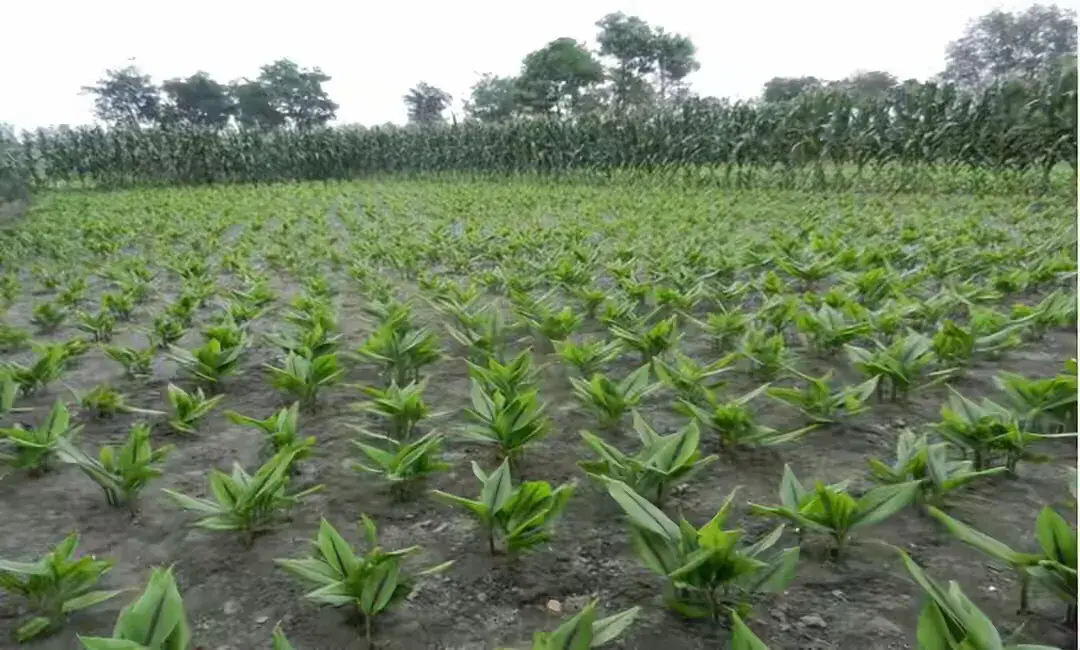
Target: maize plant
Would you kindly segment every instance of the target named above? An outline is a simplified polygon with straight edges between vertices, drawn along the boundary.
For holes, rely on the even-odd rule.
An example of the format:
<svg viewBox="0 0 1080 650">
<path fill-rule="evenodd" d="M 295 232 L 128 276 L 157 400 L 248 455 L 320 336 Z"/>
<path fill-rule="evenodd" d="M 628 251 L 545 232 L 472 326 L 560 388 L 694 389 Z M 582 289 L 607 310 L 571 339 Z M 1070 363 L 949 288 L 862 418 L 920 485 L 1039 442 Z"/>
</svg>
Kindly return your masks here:
<svg viewBox="0 0 1080 650">
<path fill-rule="evenodd" d="M 282 350 L 286 357 L 291 353 L 308 359 L 312 359 L 337 352 L 341 335 L 332 335 L 330 330 L 325 329 L 321 323 L 314 323 L 307 327 L 302 329 L 291 337 L 285 335 L 273 334 L 266 336 L 267 341 L 272 345 Z"/>
<path fill-rule="evenodd" d="M 464 411 L 476 423 L 465 428 L 460 435 L 463 439 L 497 446 L 501 457 L 514 464 L 527 446 L 543 437 L 548 432 L 549 422 L 544 412 L 544 405 L 538 402 L 536 389 L 508 396 L 498 391 L 489 391 L 473 379 L 470 390 L 471 407 Z"/>
<path fill-rule="evenodd" d="M 443 324 L 450 337 L 467 351 L 466 359 L 478 365 L 487 363 L 489 359 L 503 361 L 508 334 L 501 311 L 491 303 L 473 313 L 451 312 L 455 322 Z"/>
<path fill-rule="evenodd" d="M 679 336 L 675 317 L 670 317 L 649 325 L 647 317 L 638 320 L 631 328 L 614 325 L 609 326 L 610 333 L 627 348 L 637 351 L 641 356 L 641 364 L 648 364 L 658 355 L 672 348 L 678 342 Z"/>
<path fill-rule="evenodd" d="M 91 336 L 91 340 L 95 342 L 109 342 L 112 338 L 116 320 L 112 313 L 104 310 L 101 310 L 96 313 L 92 314 L 80 311 L 76 313 L 77 328 Z"/>
<path fill-rule="evenodd" d="M 140 423 L 132 426 L 123 445 L 118 448 L 108 445 L 101 447 L 96 458 L 85 453 L 70 441 L 64 441 L 59 448 L 59 456 L 62 460 L 76 465 L 104 490 L 108 504 L 115 507 L 126 505 L 134 512 L 134 501 L 146 484 L 161 475 L 160 465 L 174 447 L 169 445 L 152 448 L 149 425 Z"/>
<path fill-rule="evenodd" d="M 1011 567 L 1019 575 L 1021 586 L 1019 611 L 1025 613 L 1029 611 L 1028 587 L 1033 579 L 1067 604 L 1067 622 L 1075 622 L 1077 601 L 1077 532 L 1064 518 L 1049 506 L 1043 508 L 1037 518 L 1035 534 L 1042 552 L 1037 554 L 1017 552 L 1005 544 L 961 522 L 932 506 L 928 508 L 929 514 L 936 519 L 955 537 Z"/>
<path fill-rule="evenodd" d="M 1005 406 L 1017 414 L 1020 426 L 1026 430 L 1038 433 L 1059 433 L 1077 430 L 1077 380 L 1075 370 L 1076 360 L 1072 360 L 1066 364 L 1066 373 L 1043 379 L 1028 379 L 1018 374 L 1001 371 L 994 378 L 995 386 L 1005 395 Z"/>
<path fill-rule="evenodd" d="M 0 590 L 25 600 L 32 616 L 16 628 L 14 634 L 17 641 L 22 643 L 57 630 L 65 621 L 69 614 L 100 604 L 120 594 L 124 590 L 97 590 L 97 583 L 112 569 L 112 562 L 87 555 L 76 558 L 79 535 L 73 532 L 36 562 L 0 560 Z"/>
<path fill-rule="evenodd" d="M 950 370 L 929 371 L 936 361 L 931 340 L 924 335 L 911 331 L 906 337 L 897 339 L 887 346 L 875 340 L 877 349 L 872 351 L 850 344 L 846 346 L 850 359 L 857 369 L 869 378 L 878 377 L 877 395 L 880 400 L 883 396 L 885 388 L 889 387 L 889 401 L 905 400 L 912 390 L 929 387 L 947 380 L 951 374 Z"/>
<path fill-rule="evenodd" d="M 602 482 L 608 478 L 622 481 L 640 494 L 646 495 L 657 506 L 662 507 L 666 495 L 672 487 L 687 481 L 718 457 L 714 455 L 703 457 L 699 449 L 700 432 L 696 423 L 692 421 L 677 432 L 666 435 L 659 435 L 638 413 L 633 411 L 634 427 L 641 443 L 640 449 L 632 455 L 625 454 L 598 436 L 587 431 L 581 433 L 585 443 L 597 456 L 597 460 L 578 462 L 586 473 Z"/>
<path fill-rule="evenodd" d="M 122 292 L 120 293 L 106 293 L 101 296 L 101 309 L 111 314 L 117 320 L 125 322 L 131 320 L 135 306 L 135 301 L 134 296 Z"/>
<path fill-rule="evenodd" d="M 344 373 L 344 369 L 338 368 L 338 358 L 335 352 L 316 357 L 309 358 L 290 352 L 286 358 L 282 368 L 263 364 L 271 373 L 271 384 L 280 390 L 286 391 L 298 399 L 301 405 L 308 409 L 315 407 L 319 389 L 336 383 Z"/>
<path fill-rule="evenodd" d="M 608 492 L 627 516 L 633 549 L 647 568 L 667 579 L 664 595 L 667 606 L 681 615 L 691 618 L 712 618 L 715 622 L 730 609 L 745 607 L 751 594 L 780 592 L 792 581 L 799 556 L 799 547 L 791 547 L 767 559 L 763 555 L 777 543 L 785 528 L 781 524 L 755 543 L 742 544 L 743 530 L 724 530 L 725 521 L 731 512 L 736 491 L 731 492 L 715 516 L 699 529 L 683 519 L 677 524 L 650 502 L 621 481 L 608 479 Z"/>
<path fill-rule="evenodd" d="M 865 403 L 875 392 L 880 377 L 874 377 L 858 385 L 833 388 L 832 370 L 820 377 L 813 377 L 795 372 L 807 382 L 803 389 L 794 388 L 770 387 L 766 389 L 766 394 L 770 397 L 798 408 L 812 424 L 831 424 L 869 410 Z"/>
<path fill-rule="evenodd" d="M 72 390 L 81 411 L 85 411 L 95 418 L 100 419 L 109 419 L 120 413 L 134 413 L 146 415 L 162 415 L 163 413 L 159 411 L 138 408 L 130 406 L 125 395 L 113 389 L 107 384 L 99 384 L 86 393 L 81 395 Z"/>
<path fill-rule="evenodd" d="M 708 393 L 704 407 L 681 399 L 675 406 L 675 410 L 699 422 L 701 426 L 717 435 L 720 446 L 729 451 L 741 446 L 770 446 L 790 442 L 798 439 L 816 428 L 814 425 L 786 432 L 781 432 L 758 423 L 747 404 L 768 390 L 770 384 L 765 384 L 743 395 L 722 403 L 712 392 Z"/>
<path fill-rule="evenodd" d="M 195 434 L 197 430 L 196 425 L 223 399 L 223 395 L 207 397 L 201 388 L 197 388 L 192 394 L 170 383 L 167 388 L 167 395 L 171 409 L 168 425 L 174 431 L 187 434 Z"/>
<path fill-rule="evenodd" d="M 517 394 L 532 387 L 536 379 L 536 373 L 532 365 L 532 350 L 526 349 L 510 360 L 505 363 L 491 357 L 482 365 L 467 361 L 468 375 L 472 380 L 478 382 L 491 392 L 498 392 L 504 395 L 509 396 Z"/>
<path fill-rule="evenodd" d="M 621 351 L 621 344 L 617 341 L 608 341 L 590 338 L 577 342 L 570 340 L 554 341 L 555 352 L 566 364 L 574 369 L 580 377 L 588 378 L 602 371 L 603 366 L 617 358 Z"/>
<path fill-rule="evenodd" d="M 801 537 L 807 531 L 827 535 L 832 539 L 831 555 L 835 558 L 841 557 L 848 545 L 853 531 L 883 521 L 913 502 L 919 488 L 919 483 L 914 481 L 874 487 L 857 500 L 847 492 L 845 483 L 829 485 L 819 482 L 815 483 L 813 490 L 806 490 L 786 463 L 779 493 L 781 506 L 765 506 L 750 504 L 752 514 L 766 517 L 786 519 L 795 526 Z"/>
<path fill-rule="evenodd" d="M 169 357 L 208 389 L 216 388 L 225 378 L 234 374 L 238 370 L 240 358 L 247 348 L 246 338 L 241 338 L 240 343 L 233 347 L 224 348 L 220 340 L 216 338 L 210 338 L 200 347 L 190 351 L 174 346 L 170 347 Z"/>
<path fill-rule="evenodd" d="M 108 358 L 122 365 L 127 376 L 133 378 L 143 378 L 151 375 L 154 356 L 154 350 L 153 346 L 141 349 L 125 346 L 106 345 L 102 349 Z"/>
<path fill-rule="evenodd" d="M 976 355 L 993 354 L 1017 345 L 1020 340 L 1016 334 L 1022 324 L 1014 324 L 995 329 L 989 334 L 980 335 L 974 325 L 965 329 L 947 318 L 931 338 L 931 347 L 936 357 L 943 363 L 950 367 L 963 367 L 968 365 Z"/>
<path fill-rule="evenodd" d="M 51 469 L 52 462 L 65 441 L 73 440 L 82 429 L 82 425 L 71 426 L 69 409 L 58 399 L 45 420 L 39 426 L 25 429 L 17 423 L 14 428 L 0 428 L 0 459 L 18 469 L 25 469 L 34 477 Z"/>
<path fill-rule="evenodd" d="M 111 637 L 78 637 L 84 650 L 187 650 L 191 640 L 191 629 L 188 622 L 184 604 L 176 584 L 171 567 L 165 569 L 154 568 L 144 590 L 136 600 L 123 608 L 117 619 Z"/>
<path fill-rule="evenodd" d="M 895 460 L 890 466 L 878 459 L 869 459 L 872 481 L 882 484 L 899 484 L 915 481 L 920 485 L 918 500 L 922 503 L 939 507 L 944 505 L 945 497 L 951 492 L 979 478 L 999 474 L 1007 470 L 1003 467 L 975 470 L 972 461 L 949 459 L 950 444 L 946 442 L 930 444 L 925 434 L 918 437 L 908 429 L 899 434 L 896 445 Z"/>
<path fill-rule="evenodd" d="M 574 394 L 582 404 L 594 412 L 599 419 L 600 428 L 609 429 L 616 427 L 627 412 L 640 404 L 643 399 L 660 388 L 660 384 L 649 382 L 649 365 L 643 365 L 618 382 L 612 380 L 604 374 L 596 373 L 587 381 L 574 377 L 570 378 Z"/>
<path fill-rule="evenodd" d="M 387 551 L 378 545 L 377 528 L 371 519 L 361 514 L 362 526 L 367 548 L 362 554 L 355 551 L 326 519 L 321 519 L 319 530 L 313 543 L 312 557 L 300 559 L 279 559 L 274 561 L 282 569 L 315 589 L 304 596 L 316 604 L 338 607 L 348 605 L 354 606 L 364 617 L 365 637 L 369 648 L 374 648 L 374 622 L 380 614 L 402 603 L 413 592 L 420 578 L 445 571 L 452 565 L 452 561 L 429 567 L 418 572 L 410 572 L 403 563 L 407 556 L 422 551 L 419 546 Z"/>
<path fill-rule="evenodd" d="M 351 464 L 354 470 L 375 474 L 389 482 L 392 494 L 399 499 L 408 496 L 417 485 L 431 474 L 448 469 L 451 465 L 441 460 L 441 446 L 444 440 L 444 436 L 435 432 L 430 432 L 410 442 L 403 442 L 394 438 L 357 430 L 372 441 L 378 441 L 381 445 L 368 444 L 359 440 L 352 441 L 364 454 L 371 465 L 358 462 Z"/>
<path fill-rule="evenodd" d="M 740 343 L 738 354 L 749 362 L 752 375 L 759 380 L 768 381 L 776 379 L 785 371 L 790 371 L 795 359 L 795 354 L 787 345 L 782 334 L 769 334 L 759 329 L 749 329 Z"/>
<path fill-rule="evenodd" d="M 708 314 L 705 321 L 693 321 L 709 336 L 715 351 L 720 352 L 731 352 L 746 333 L 750 323 L 749 317 L 744 312 L 721 309 L 721 311 Z"/>
<path fill-rule="evenodd" d="M 919 617 L 917 638 L 920 647 L 950 648 L 980 650 L 1058 650 L 1051 646 L 1027 644 L 1013 644 L 1003 642 L 992 621 L 969 600 L 956 582 L 950 581 L 947 588 L 943 587 L 924 572 L 904 551 L 897 549 L 902 558 L 909 573 L 925 594 L 925 601 Z"/>
<path fill-rule="evenodd" d="M 297 447 L 282 450 L 264 464 L 251 476 L 236 462 L 230 475 L 215 468 L 211 470 L 209 481 L 213 499 L 191 497 L 168 489 L 162 490 L 182 508 L 203 515 L 193 525 L 211 530 L 238 532 L 246 546 L 251 546 L 256 536 L 268 530 L 295 505 L 311 494 L 322 489 L 323 485 L 317 485 L 302 491 L 290 494 L 286 493 L 290 466 L 295 459 Z"/>
<path fill-rule="evenodd" d="M 732 610 L 731 615 L 729 646 L 732 650 L 769 650 L 768 646 L 758 638 L 742 620 L 736 612 Z"/>
<path fill-rule="evenodd" d="M 667 358 L 657 356 L 654 360 L 654 367 L 658 378 L 661 382 L 674 390 L 677 398 L 690 403 L 699 404 L 706 403 L 711 392 L 723 385 L 723 381 L 717 378 L 733 370 L 732 364 L 738 356 L 731 354 L 706 365 L 699 364 L 690 357 L 677 350 L 673 350 Z"/>
<path fill-rule="evenodd" d="M 420 370 L 438 360 L 442 357 L 437 337 L 431 332 L 423 328 L 413 329 L 404 321 L 395 318 L 386 321 L 373 332 L 357 352 L 361 359 L 374 362 L 380 365 L 385 384 L 395 383 L 400 386 L 420 381 Z"/>
<path fill-rule="evenodd" d="M 426 379 L 419 382 L 412 382 L 402 388 L 393 382 L 385 389 L 374 387 L 360 387 L 362 391 L 372 400 L 353 407 L 357 410 L 374 415 L 387 421 L 390 436 L 401 442 L 408 442 L 417 424 L 425 419 L 442 414 L 432 413 L 428 404 L 422 399 L 427 383 Z"/>
<path fill-rule="evenodd" d="M 533 637 L 532 650 L 565 650 L 571 648 L 585 649 L 603 646 L 620 637 L 634 621 L 641 609 L 636 606 L 605 618 L 597 619 L 596 608 L 598 601 L 593 600 L 584 607 L 582 611 L 564 622 L 552 632 L 536 632 Z"/>
<path fill-rule="evenodd" d="M 564 511 L 573 489 L 571 484 L 565 484 L 553 489 L 546 481 L 527 481 L 514 486 L 512 482 L 509 462 L 505 459 L 500 466 L 490 474 L 486 474 L 476 462 L 472 463 L 473 472 L 481 484 L 481 494 L 477 501 L 436 490 L 431 493 L 440 500 L 452 505 L 464 508 L 477 518 L 486 535 L 490 553 L 494 555 L 500 545 L 508 553 L 513 554 L 549 540 L 551 523 Z"/>
<path fill-rule="evenodd" d="M 299 461 L 307 457 L 315 442 L 315 436 L 300 438 L 298 426 L 300 403 L 295 401 L 291 406 L 280 409 L 264 420 L 260 420 L 239 414 L 233 411 L 226 411 L 225 416 L 235 424 L 255 428 L 265 434 L 264 441 L 264 448 L 271 456 L 287 449 L 297 450 L 292 460 Z"/>
<path fill-rule="evenodd" d="M 15 327 L 4 321 L 0 317 L 0 352 L 13 352 L 23 348 L 30 339 L 30 333 L 21 328 Z"/>
<path fill-rule="evenodd" d="M 58 330 L 66 320 L 69 314 L 67 310 L 53 302 L 45 302 L 37 305 L 33 308 L 31 321 L 38 329 L 39 333 L 46 334 L 52 333 Z"/>
<path fill-rule="evenodd" d="M 0 370 L 0 415 L 11 413 L 21 413 L 30 411 L 32 409 L 21 407 L 16 407 L 15 405 L 19 387 L 14 378 L 8 373 Z"/>
<path fill-rule="evenodd" d="M 841 311 L 827 305 L 822 305 L 817 311 L 802 311 L 795 315 L 795 323 L 798 330 L 806 339 L 811 348 L 823 354 L 832 355 L 853 341 L 870 333 L 871 327 L 869 322 L 851 319 Z"/>
<path fill-rule="evenodd" d="M 69 361 L 68 350 L 63 344 L 45 344 L 31 343 L 36 356 L 35 360 L 29 366 L 10 362 L 5 367 L 6 371 L 15 381 L 24 395 L 31 395 L 46 387 L 60 377 Z"/>
<path fill-rule="evenodd" d="M 181 339 L 186 332 L 187 325 L 182 319 L 178 319 L 168 314 L 159 314 L 153 319 L 152 326 L 148 332 L 150 338 L 153 346 L 159 349 L 167 350 Z"/>
</svg>

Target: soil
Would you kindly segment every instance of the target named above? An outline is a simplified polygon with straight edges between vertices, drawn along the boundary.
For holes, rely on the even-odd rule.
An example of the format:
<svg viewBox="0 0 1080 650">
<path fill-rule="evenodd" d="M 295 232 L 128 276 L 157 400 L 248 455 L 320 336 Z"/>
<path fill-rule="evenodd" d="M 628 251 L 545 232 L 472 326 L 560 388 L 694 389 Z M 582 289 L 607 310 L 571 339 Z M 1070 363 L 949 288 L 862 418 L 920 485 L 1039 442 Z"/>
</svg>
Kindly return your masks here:
<svg viewBox="0 0 1080 650">
<path fill-rule="evenodd" d="M 491 556 L 470 518 L 425 497 L 397 503 L 380 483 L 347 467 L 354 455 L 350 425 L 364 422 L 349 406 L 363 399 L 352 383 L 374 383 L 373 371 L 355 366 L 344 383 L 323 392 L 317 412 L 301 415 L 301 431 L 319 441 L 293 486 L 326 485 L 293 511 L 291 521 L 258 538 L 250 549 L 233 536 L 189 527 L 193 517 L 163 497 L 160 487 L 204 496 L 208 467 L 229 468 L 234 461 L 253 469 L 260 459 L 260 432 L 230 424 L 225 409 L 262 418 L 287 401 L 270 387 L 262 363 L 274 360 L 274 351 L 258 348 L 250 351 L 242 373 L 224 384 L 225 399 L 192 436 L 159 433 L 156 440 L 177 445 L 164 466 L 164 476 L 144 492 L 137 517 L 107 505 L 101 491 L 73 466 L 61 466 L 37 479 L 11 472 L 0 481 L 0 558 L 34 559 L 71 530 L 81 533 L 80 550 L 117 561 L 106 583 L 140 589 L 153 566 L 174 565 L 198 648 L 243 650 L 269 647 L 270 632 L 278 620 L 299 650 L 340 650 L 363 647 L 362 628 L 341 609 L 320 608 L 302 598 L 304 587 L 275 567 L 272 559 L 306 556 L 321 516 L 357 545 L 362 538 L 354 525 L 362 511 L 375 519 L 385 548 L 422 544 L 421 565 L 456 560 L 449 572 L 426 581 L 404 606 L 379 619 L 376 632 L 380 649 L 520 647 L 596 596 L 606 614 L 642 604 L 641 616 L 616 647 L 673 650 L 727 647 L 727 629 L 710 622 L 686 622 L 659 605 L 661 580 L 643 568 L 631 552 L 621 513 L 607 495 L 585 480 L 575 462 L 585 456 L 578 432 L 594 424 L 573 398 L 565 373 L 554 356 L 539 356 L 541 391 L 553 423 L 549 437 L 521 462 L 524 476 L 553 482 L 577 481 L 577 488 L 550 544 L 515 560 Z M 811 543 L 802 555 L 794 583 L 781 595 L 756 602 L 750 625 L 773 649 L 911 648 L 922 596 L 894 554 L 872 540 L 901 545 L 938 580 L 956 580 L 1006 635 L 1022 626 L 1022 639 L 1074 648 L 1077 634 L 1059 623 L 1064 608 L 1048 594 L 1034 593 L 1035 615 L 1017 615 L 1018 583 L 1012 571 L 950 537 L 931 521 L 910 509 L 860 534 L 844 560 L 832 562 Z M 742 502 L 774 503 L 785 461 L 803 481 L 852 479 L 864 487 L 867 458 L 891 459 L 897 429 L 937 421 L 944 387 L 915 394 L 907 405 L 879 404 L 842 427 L 812 433 L 802 441 L 778 448 L 726 454 L 672 498 L 670 512 L 680 512 L 698 526 L 708 520 L 736 485 Z M 1021 464 L 1018 479 L 986 480 L 956 495 L 949 503 L 950 513 L 1017 548 L 1034 548 L 1034 519 L 1041 507 L 1067 498 L 1066 468 L 1077 465 L 1075 441 L 1058 439 L 1043 446 L 1056 459 L 1051 464 Z M 1054 331 L 1040 344 L 1030 344 L 975 367 L 953 386 L 970 397 L 992 393 L 992 374 L 1003 369 L 1038 377 L 1056 373 L 1078 348 L 1075 332 Z M 153 378 L 143 381 L 124 379 L 121 367 L 92 349 L 62 381 L 76 391 L 107 381 L 139 407 L 165 409 L 165 388 L 171 380 L 186 385 L 171 362 L 159 359 Z M 426 397 L 435 410 L 459 410 L 469 403 L 464 361 L 452 356 L 430 368 Z M 107 635 L 126 596 L 74 616 L 63 630 L 28 647 L 52 650 L 79 648 L 75 635 Z M 469 496 L 478 492 L 468 461 L 491 462 L 488 449 L 453 443 L 446 454 L 453 469 L 430 480 L 429 487 Z M 107 421 L 87 421 L 81 437 L 85 448 L 120 441 L 136 416 L 122 415 Z M 358 299 L 345 293 L 336 299 L 348 349 L 363 341 Z M 674 430 L 683 420 L 670 410 L 670 395 L 655 395 L 641 412 L 659 431 Z M 802 424 L 794 410 L 760 399 L 759 418 L 778 429 Z M 20 613 L 19 604 L 3 598 L 0 611 L 0 646 L 7 647 Z M 36 409 L 22 420 L 34 423 L 57 397 L 69 399 L 63 386 L 20 402 Z M 708 346 L 690 336 L 683 351 L 708 359 Z M 454 413 L 436 424 L 441 431 L 453 432 L 463 418 Z M 769 525 L 744 514 L 737 518 L 752 533 Z M 13 320 L 28 318 L 30 300 L 11 309 Z M 728 389 L 738 395 L 755 384 L 736 379 Z M 620 376 L 637 362 L 628 357 L 611 369 Z M 158 304 L 141 307 L 136 323 L 144 324 Z M 117 342 L 146 344 L 131 332 L 118 336 Z M 187 348 L 199 343 L 196 329 L 179 343 Z M 76 333 L 68 327 L 51 338 L 63 339 Z M 558 601 L 562 614 L 549 613 L 549 601 Z M 277 323 L 272 312 L 261 322 Z M 838 360 L 838 373 L 851 372 Z"/>
</svg>

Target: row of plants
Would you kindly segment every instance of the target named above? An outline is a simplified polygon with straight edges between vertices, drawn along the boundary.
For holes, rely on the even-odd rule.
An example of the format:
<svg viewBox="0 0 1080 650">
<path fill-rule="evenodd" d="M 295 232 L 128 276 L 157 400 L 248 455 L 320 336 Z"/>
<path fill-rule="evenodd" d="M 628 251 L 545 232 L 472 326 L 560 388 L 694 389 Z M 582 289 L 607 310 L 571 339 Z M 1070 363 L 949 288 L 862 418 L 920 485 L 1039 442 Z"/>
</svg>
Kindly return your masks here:
<svg viewBox="0 0 1080 650">
<path fill-rule="evenodd" d="M 433 129 L 378 128 L 321 129 L 293 132 L 230 131 L 224 133 L 173 126 L 131 130 L 84 127 L 24 133 L 12 164 L 35 186 L 91 183 L 113 187 L 136 185 L 346 179 L 378 174 L 447 172 L 500 174 L 669 170 L 680 175 L 690 168 L 721 169 L 708 179 L 743 186 L 769 184 L 843 188 L 860 185 L 863 175 L 878 177 L 882 169 L 896 164 L 901 170 L 874 184 L 904 188 L 929 167 L 939 166 L 954 171 L 989 170 L 1031 174 L 1030 186 L 1045 185 L 1055 165 L 1069 165 L 1075 176 L 1077 140 L 1076 68 L 1072 65 L 1047 78 L 1001 84 L 971 96 L 949 86 L 902 87 L 879 97 L 858 98 L 840 91 L 813 91 L 781 104 L 690 101 L 673 111 L 650 115 L 609 115 L 572 119 L 533 119 L 500 124 L 471 122 Z"/>
</svg>

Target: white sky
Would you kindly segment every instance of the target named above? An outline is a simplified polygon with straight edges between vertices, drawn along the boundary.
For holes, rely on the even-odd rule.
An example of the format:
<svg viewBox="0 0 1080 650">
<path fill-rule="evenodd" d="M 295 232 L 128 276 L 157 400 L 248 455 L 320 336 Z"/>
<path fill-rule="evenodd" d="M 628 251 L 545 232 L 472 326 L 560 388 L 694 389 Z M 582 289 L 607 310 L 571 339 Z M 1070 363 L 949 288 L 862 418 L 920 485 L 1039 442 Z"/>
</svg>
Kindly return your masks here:
<svg viewBox="0 0 1080 650">
<path fill-rule="evenodd" d="M 453 94 L 456 110 L 480 73 L 514 74 L 525 54 L 558 37 L 569 36 L 595 45 L 595 22 L 607 13 L 620 10 L 675 32 L 688 34 L 697 46 L 701 70 L 689 78 L 698 93 L 747 99 L 758 94 L 764 82 L 774 76 L 812 75 L 839 79 L 858 69 L 883 69 L 903 78 L 927 78 L 943 69 L 945 44 L 961 34 L 967 20 L 996 8 L 1023 9 L 1032 1 L 954 0 L 910 0 L 902 3 L 877 0 L 758 1 L 720 0 L 549 0 L 535 4 L 512 0 L 308 1 L 273 4 L 248 0 L 190 0 L 151 11 L 145 1 L 13 0 L 4 9 L 5 34 L 0 39 L 0 60 L 5 61 L 4 97 L 0 98 L 0 120 L 20 129 L 59 124 L 80 124 L 92 121 L 90 98 L 78 94 L 81 86 L 94 83 L 106 68 L 122 66 L 130 59 L 157 82 L 203 69 L 222 81 L 256 74 L 260 65 L 287 56 L 303 66 L 319 66 L 334 78 L 325 88 L 339 105 L 338 122 L 370 125 L 406 119 L 401 97 L 413 84 L 424 80 Z M 1064 0 L 1057 5 L 1077 9 L 1080 0 Z"/>
</svg>

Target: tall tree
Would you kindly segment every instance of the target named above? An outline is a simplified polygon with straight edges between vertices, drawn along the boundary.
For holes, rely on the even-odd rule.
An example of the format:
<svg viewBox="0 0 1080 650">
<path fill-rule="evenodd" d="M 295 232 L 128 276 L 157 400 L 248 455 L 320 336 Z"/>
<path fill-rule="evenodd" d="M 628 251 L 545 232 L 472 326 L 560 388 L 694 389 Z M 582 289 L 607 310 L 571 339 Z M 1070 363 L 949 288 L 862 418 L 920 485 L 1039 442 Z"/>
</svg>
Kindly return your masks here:
<svg viewBox="0 0 1080 650">
<path fill-rule="evenodd" d="M 165 96 L 165 104 L 162 111 L 163 119 L 207 127 L 220 128 L 225 127 L 236 110 L 236 103 L 231 94 L 228 86 L 218 82 L 205 72 L 200 71 L 188 77 L 163 81 L 162 90 Z"/>
<path fill-rule="evenodd" d="M 700 64 L 696 59 L 696 47 L 689 37 L 678 34 L 668 33 L 662 28 L 657 28 L 653 35 L 653 55 L 655 59 L 655 67 L 658 84 L 659 100 L 664 101 L 668 96 L 670 91 L 676 90 L 686 76 L 700 68 Z"/>
<path fill-rule="evenodd" d="M 774 77 L 764 84 L 762 95 L 763 101 L 771 103 L 788 101 L 805 92 L 821 88 L 824 83 L 819 78 L 812 76 L 805 76 L 801 77 Z"/>
<path fill-rule="evenodd" d="M 657 57 L 653 30 L 644 20 L 635 16 L 628 16 L 622 12 L 615 12 L 605 16 L 595 24 L 599 29 L 597 37 L 600 54 L 616 60 L 610 75 L 612 82 L 612 95 L 616 110 L 621 111 L 632 105 L 643 103 L 651 94 L 644 76 L 654 71 Z"/>
<path fill-rule="evenodd" d="M 232 84 L 232 92 L 236 102 L 238 118 L 242 124 L 270 128 L 286 125 L 302 129 L 324 125 L 335 117 L 338 105 L 330 99 L 322 84 L 332 79 L 319 68 L 304 69 L 290 59 L 281 59 L 260 68 L 260 73 L 255 80 L 241 80 Z"/>
<path fill-rule="evenodd" d="M 518 97 L 522 106 L 536 113 L 554 113 L 561 115 L 574 112 L 579 108 L 582 92 L 588 88 L 603 81 L 604 77 L 603 66 L 585 46 L 568 37 L 562 37 L 527 55 L 523 60 L 521 73 L 518 79 Z"/>
<path fill-rule="evenodd" d="M 969 90 L 979 90 L 1000 81 L 1021 76 L 1033 76 L 1075 57 L 1077 52 L 1077 35 L 1076 12 L 1053 5 L 1034 4 L 1023 12 L 1016 13 L 994 10 L 969 23 L 962 37 L 949 44 L 946 53 L 946 66 L 941 78 Z"/>
<path fill-rule="evenodd" d="M 884 71 L 871 71 L 861 70 L 836 83 L 835 86 L 860 98 L 870 98 L 882 96 L 889 90 L 899 85 L 899 81 L 896 76 Z"/>
<path fill-rule="evenodd" d="M 120 68 L 107 70 L 104 77 L 98 80 L 95 85 L 82 87 L 82 93 L 94 96 L 94 112 L 97 118 L 113 126 L 134 127 L 155 122 L 160 116 L 161 101 L 159 89 L 153 84 L 150 75 L 143 75 L 133 64 Z"/>
<path fill-rule="evenodd" d="M 452 98 L 450 94 L 443 90 L 425 82 L 421 82 L 412 88 L 408 92 L 403 98 L 407 108 L 409 123 L 427 126 L 443 123 L 445 119 L 443 113 L 450 105 Z"/>
<path fill-rule="evenodd" d="M 518 80 L 513 77 L 503 77 L 486 73 L 470 88 L 470 99 L 465 102 L 465 111 L 469 118 L 484 122 L 498 122 L 508 119 L 513 116 L 517 109 L 517 96 Z"/>
</svg>

